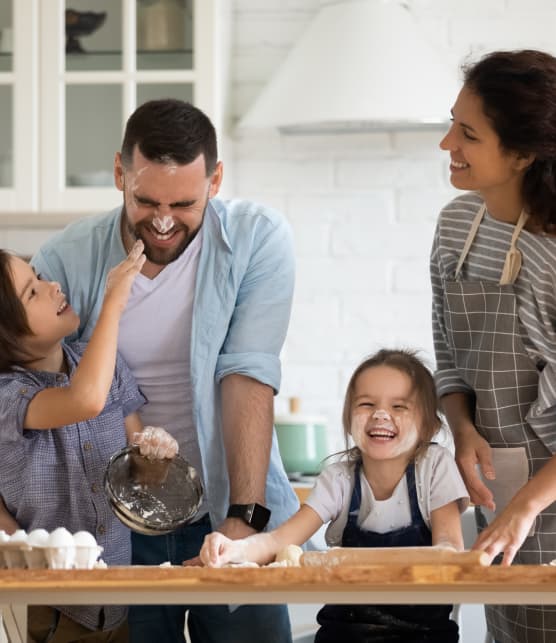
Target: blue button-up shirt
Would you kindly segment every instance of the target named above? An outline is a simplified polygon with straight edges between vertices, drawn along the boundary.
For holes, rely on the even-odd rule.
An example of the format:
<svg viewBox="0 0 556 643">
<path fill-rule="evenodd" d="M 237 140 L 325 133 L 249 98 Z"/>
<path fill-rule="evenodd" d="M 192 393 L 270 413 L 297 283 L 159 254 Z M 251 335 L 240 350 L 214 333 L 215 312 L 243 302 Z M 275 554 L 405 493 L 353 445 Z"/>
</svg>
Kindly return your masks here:
<svg viewBox="0 0 556 643">
<path fill-rule="evenodd" d="M 191 379 L 193 390 L 193 412 L 202 461 L 207 500 L 212 524 L 217 526 L 225 517 L 229 501 L 229 484 L 221 424 L 220 398 L 218 391 L 220 380 L 230 374 L 243 374 L 279 390 L 281 376 L 279 356 L 288 326 L 294 284 L 294 261 L 290 227 L 280 213 L 250 202 L 212 199 L 208 205 L 203 223 L 203 240 L 196 280 L 191 336 Z M 32 261 L 35 268 L 45 278 L 58 281 L 82 321 L 77 334 L 85 340 L 90 337 L 100 310 L 108 271 L 126 257 L 120 230 L 121 207 L 106 214 L 83 219 L 72 224 L 46 242 Z M 274 435 L 266 488 L 266 501 L 272 512 L 269 528 L 280 524 L 296 510 L 298 502 L 285 474 Z"/>
</svg>

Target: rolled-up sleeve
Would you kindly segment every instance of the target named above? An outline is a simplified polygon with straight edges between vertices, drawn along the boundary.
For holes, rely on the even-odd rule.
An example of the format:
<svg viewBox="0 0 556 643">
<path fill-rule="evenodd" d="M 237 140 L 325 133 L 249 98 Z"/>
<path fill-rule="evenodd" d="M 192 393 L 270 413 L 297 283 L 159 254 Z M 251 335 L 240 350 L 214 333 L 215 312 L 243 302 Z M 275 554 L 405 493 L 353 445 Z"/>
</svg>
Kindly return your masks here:
<svg viewBox="0 0 556 643">
<path fill-rule="evenodd" d="M 137 383 L 129 367 L 119 352 L 116 359 L 115 375 L 113 385 L 118 389 L 124 417 L 126 417 L 140 408 L 148 401 L 138 387 Z"/>
<path fill-rule="evenodd" d="M 277 394 L 280 386 L 281 372 L 279 356 L 285 339 L 290 317 L 295 275 L 293 248 L 290 227 L 284 218 L 268 219 L 261 217 L 254 231 L 251 253 L 237 293 L 235 305 L 224 344 L 218 357 L 215 374 L 217 383 L 230 374 L 246 375 L 272 387 Z"/>
<path fill-rule="evenodd" d="M 431 253 L 430 266 L 432 293 L 432 322 L 433 338 L 436 361 L 436 370 L 434 376 L 438 395 L 442 396 L 450 393 L 459 392 L 469 393 L 473 392 L 460 376 L 454 361 L 452 349 L 447 338 L 444 317 L 444 288 L 443 281 L 445 277 L 442 265 L 440 246 L 440 222 L 436 229 Z"/>
<path fill-rule="evenodd" d="M 39 385 L 29 381 L 13 379 L 0 379 L 0 442 L 4 444 L 18 441 L 22 434 L 25 418 L 29 404 L 37 393 L 46 388 L 42 385 Z"/>
</svg>

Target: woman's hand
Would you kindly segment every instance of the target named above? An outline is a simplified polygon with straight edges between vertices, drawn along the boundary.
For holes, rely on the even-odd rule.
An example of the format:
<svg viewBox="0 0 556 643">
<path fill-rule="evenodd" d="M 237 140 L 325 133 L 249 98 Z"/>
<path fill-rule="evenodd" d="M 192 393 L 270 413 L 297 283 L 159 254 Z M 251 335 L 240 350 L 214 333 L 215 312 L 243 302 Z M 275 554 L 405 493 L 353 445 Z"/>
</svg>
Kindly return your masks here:
<svg viewBox="0 0 556 643">
<path fill-rule="evenodd" d="M 556 457 L 554 454 L 548 461 L 516 494 L 500 514 L 480 535 L 472 548 L 484 551 L 489 555 L 491 560 L 500 553 L 504 553 L 502 564 L 507 565 L 511 564 L 517 552 L 530 532 L 536 517 L 556 500 Z"/>
<path fill-rule="evenodd" d="M 514 498 L 500 515 L 487 527 L 481 533 L 471 549 L 485 551 L 489 557 L 489 565 L 498 554 L 503 553 L 502 565 L 507 566 L 511 564 L 517 552 L 530 532 L 536 516 L 535 512 L 524 507 Z"/>
<path fill-rule="evenodd" d="M 143 253 L 144 246 L 142 240 L 136 241 L 128 255 L 125 259 L 109 271 L 106 284 L 105 297 L 104 302 L 113 302 L 118 307 L 120 312 L 124 309 L 128 299 L 132 284 L 136 276 L 141 270 L 146 259 Z"/>
<path fill-rule="evenodd" d="M 477 505 L 482 505 L 494 511 L 495 507 L 493 495 L 481 479 L 477 471 L 476 465 L 479 464 L 483 476 L 487 479 L 495 479 L 495 471 L 492 461 L 491 448 L 488 442 L 481 437 L 473 425 L 469 425 L 465 431 L 454 432 L 455 452 L 455 459 L 469 494 L 471 502 Z"/>
<path fill-rule="evenodd" d="M 204 565 L 210 567 L 220 567 L 230 562 L 240 563 L 247 561 L 246 555 L 247 545 L 244 540 L 232 540 L 221 533 L 216 531 L 207 535 L 204 540 L 199 556 Z"/>
</svg>

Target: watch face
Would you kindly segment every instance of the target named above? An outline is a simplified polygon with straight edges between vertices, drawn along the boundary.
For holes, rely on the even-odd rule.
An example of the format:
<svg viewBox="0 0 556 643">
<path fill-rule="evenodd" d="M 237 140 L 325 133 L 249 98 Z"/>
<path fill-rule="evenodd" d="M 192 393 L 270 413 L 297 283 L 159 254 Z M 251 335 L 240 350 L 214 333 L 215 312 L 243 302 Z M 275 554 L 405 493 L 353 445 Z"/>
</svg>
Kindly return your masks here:
<svg viewBox="0 0 556 643">
<path fill-rule="evenodd" d="M 250 523 L 252 527 L 258 531 L 262 531 L 266 526 L 270 518 L 270 510 L 259 504 L 255 503 L 249 506 L 253 507 L 251 520 Z"/>
<path fill-rule="evenodd" d="M 246 505 L 230 505 L 227 516 L 240 518 L 247 524 L 258 531 L 262 531 L 266 526 L 270 518 L 271 513 L 269 509 L 257 503 L 253 503 Z"/>
</svg>

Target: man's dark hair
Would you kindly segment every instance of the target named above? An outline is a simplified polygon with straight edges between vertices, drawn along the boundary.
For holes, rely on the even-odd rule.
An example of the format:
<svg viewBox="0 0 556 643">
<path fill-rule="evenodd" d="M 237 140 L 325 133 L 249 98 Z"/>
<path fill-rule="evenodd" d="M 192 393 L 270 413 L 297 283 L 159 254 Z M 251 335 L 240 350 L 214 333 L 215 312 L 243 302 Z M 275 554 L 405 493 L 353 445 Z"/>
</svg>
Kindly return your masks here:
<svg viewBox="0 0 556 643">
<path fill-rule="evenodd" d="M 202 153 L 204 157 L 207 177 L 212 175 L 216 167 L 217 159 L 217 145 L 215 129 L 210 120 L 203 112 L 190 103 L 175 99 L 161 99 L 149 101 L 139 106 L 129 119 L 126 126 L 121 151 L 122 163 L 127 169 L 132 165 L 133 153 L 136 145 L 144 157 L 151 161 L 163 163 L 175 162 L 180 165 L 185 165 L 194 161 Z"/>
</svg>

